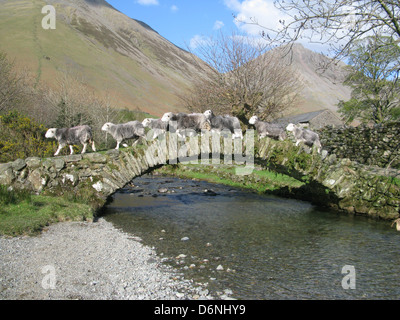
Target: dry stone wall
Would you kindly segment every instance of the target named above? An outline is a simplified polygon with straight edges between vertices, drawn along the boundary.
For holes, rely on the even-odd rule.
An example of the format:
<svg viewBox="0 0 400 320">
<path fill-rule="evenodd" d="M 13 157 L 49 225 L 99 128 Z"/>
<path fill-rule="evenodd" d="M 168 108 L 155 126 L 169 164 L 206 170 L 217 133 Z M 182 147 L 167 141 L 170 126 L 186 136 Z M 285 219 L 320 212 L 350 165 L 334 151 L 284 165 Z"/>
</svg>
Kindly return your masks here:
<svg viewBox="0 0 400 320">
<path fill-rule="evenodd" d="M 371 165 L 375 165 L 381 167 L 386 167 L 390 164 L 390 167 L 400 169 L 400 122 L 392 122 L 383 125 L 351 127 L 341 127 L 337 128 L 327 127 L 319 131 L 320 139 L 323 146 L 329 153 L 333 153 L 340 158 L 347 158 L 362 164 Z"/>
</svg>

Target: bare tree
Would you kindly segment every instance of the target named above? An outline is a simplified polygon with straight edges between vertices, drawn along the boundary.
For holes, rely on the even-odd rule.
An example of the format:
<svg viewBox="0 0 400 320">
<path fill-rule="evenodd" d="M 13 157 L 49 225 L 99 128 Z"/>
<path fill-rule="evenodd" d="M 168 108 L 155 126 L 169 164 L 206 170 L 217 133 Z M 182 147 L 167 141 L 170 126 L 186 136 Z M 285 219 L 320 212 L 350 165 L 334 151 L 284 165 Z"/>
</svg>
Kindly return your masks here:
<svg viewBox="0 0 400 320">
<path fill-rule="evenodd" d="M 264 38 L 275 44 L 289 43 L 293 43 L 298 40 L 305 39 L 312 43 L 318 43 L 328 45 L 334 54 L 334 58 L 339 59 L 348 55 L 356 41 L 366 36 L 379 35 L 390 37 L 399 45 L 400 39 L 400 2 L 397 0 L 339 0 L 335 1 L 327 0 L 275 0 L 275 6 L 283 12 L 287 18 L 279 20 L 281 27 L 274 29 L 262 26 L 262 34 Z M 243 22 L 259 25 L 257 17 L 253 17 L 250 21 Z M 397 64 L 396 68 L 400 68 L 400 64 Z"/>
<path fill-rule="evenodd" d="M 239 118 L 243 123 L 248 124 L 248 120 L 254 113 L 262 119 L 271 119 L 281 114 L 293 106 L 297 100 L 300 87 L 295 71 L 282 60 L 278 50 L 269 51 L 264 41 L 257 41 L 251 38 L 234 32 L 228 36 L 221 32 L 215 37 L 203 39 L 196 44 L 196 49 L 194 53 L 209 65 L 210 69 L 204 70 L 208 77 L 200 77 L 189 92 L 181 97 L 188 109 L 195 111 L 203 111 L 207 109 L 212 109 L 217 113 L 229 113 Z"/>
<path fill-rule="evenodd" d="M 28 79 L 26 71 L 17 70 L 14 62 L 10 61 L 5 53 L 0 52 L 0 112 L 7 111 L 18 108 L 18 107 L 26 102 L 27 98 L 26 90 Z"/>
</svg>

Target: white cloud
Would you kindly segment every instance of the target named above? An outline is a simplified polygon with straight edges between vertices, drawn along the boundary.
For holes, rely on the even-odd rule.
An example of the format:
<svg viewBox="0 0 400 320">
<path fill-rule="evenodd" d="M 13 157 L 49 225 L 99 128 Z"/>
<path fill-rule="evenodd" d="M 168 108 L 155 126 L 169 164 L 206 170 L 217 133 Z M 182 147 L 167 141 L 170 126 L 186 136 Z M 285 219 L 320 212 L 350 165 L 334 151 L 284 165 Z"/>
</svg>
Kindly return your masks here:
<svg viewBox="0 0 400 320">
<path fill-rule="evenodd" d="M 224 28 L 224 23 L 221 21 L 217 20 L 214 24 L 213 30 L 214 28 L 214 30 L 218 30 L 222 28 L 223 26 Z"/>
<path fill-rule="evenodd" d="M 136 3 L 138 3 L 138 4 L 147 6 L 152 5 L 159 5 L 159 4 L 158 0 L 137 0 Z"/>
<path fill-rule="evenodd" d="M 257 35 L 264 29 L 259 26 L 271 29 L 279 29 L 281 25 L 280 26 L 279 20 L 288 20 L 287 16 L 275 7 L 272 0 L 246 0 L 242 1 L 236 0 L 224 0 L 225 5 L 231 10 L 233 10 L 237 18 L 235 22 L 238 27 L 247 33 L 253 35 Z M 256 21 L 258 25 L 249 23 Z"/>
<path fill-rule="evenodd" d="M 189 45 L 190 49 L 193 50 L 194 50 L 203 45 L 207 44 L 211 41 L 209 37 L 204 36 L 200 35 L 195 35 L 195 36 L 191 38 Z"/>
<path fill-rule="evenodd" d="M 173 12 L 177 12 L 179 9 L 176 5 L 172 5 L 170 8 L 171 11 Z"/>
<path fill-rule="evenodd" d="M 276 34 L 270 30 L 282 30 L 282 24 L 278 21 L 285 21 L 287 25 L 292 19 L 289 15 L 276 8 L 274 4 L 274 0 L 224 0 L 224 3 L 227 8 L 233 11 L 233 14 L 237 17 L 234 22 L 240 30 L 255 38 L 260 37 L 260 33 L 263 31 L 268 34 L 273 38 Z M 328 45 L 324 44 L 321 44 L 321 35 L 318 33 L 313 34 L 311 31 L 307 30 L 303 32 L 303 37 L 296 41 L 302 44 L 307 48 L 321 52 L 328 52 Z M 310 42 L 309 38 L 312 38 L 314 42 Z M 293 11 L 292 15 L 296 13 Z"/>
</svg>

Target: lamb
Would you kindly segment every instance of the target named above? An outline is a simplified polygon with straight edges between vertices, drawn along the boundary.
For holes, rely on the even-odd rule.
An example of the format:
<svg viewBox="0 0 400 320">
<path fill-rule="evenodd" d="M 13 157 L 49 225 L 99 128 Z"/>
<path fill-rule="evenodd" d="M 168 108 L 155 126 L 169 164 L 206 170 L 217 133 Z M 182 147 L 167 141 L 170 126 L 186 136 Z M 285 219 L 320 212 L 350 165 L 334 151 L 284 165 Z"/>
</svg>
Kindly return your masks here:
<svg viewBox="0 0 400 320">
<path fill-rule="evenodd" d="M 211 129 L 211 131 L 220 133 L 224 130 L 229 130 L 232 134 L 232 139 L 239 138 L 243 138 L 242 132 L 239 120 L 237 117 L 235 117 L 227 115 L 221 116 L 222 115 L 217 116 L 211 111 L 213 110 L 208 110 L 203 113 L 206 118 L 210 123 Z"/>
<path fill-rule="evenodd" d="M 168 123 L 163 121 L 160 120 L 162 119 L 157 119 L 147 118 L 142 121 L 142 125 L 146 128 L 147 127 L 151 129 L 153 134 L 152 140 L 153 139 L 154 139 L 161 135 L 161 134 L 165 133 L 168 127 Z"/>
<path fill-rule="evenodd" d="M 180 136 L 185 136 L 187 130 L 191 130 L 197 132 L 201 132 L 201 130 L 207 128 L 209 124 L 204 114 L 200 113 L 194 113 L 190 114 L 182 113 L 176 113 L 169 112 L 164 114 L 161 120 L 168 123 L 170 121 L 177 121 L 177 134 Z"/>
<path fill-rule="evenodd" d="M 109 122 L 104 124 L 101 130 L 111 134 L 112 137 L 117 141 L 117 145 L 115 149 L 118 150 L 121 142 L 127 139 L 135 139 L 132 145 L 133 146 L 138 142 L 139 137 L 145 137 L 145 131 L 144 127 L 141 122 L 137 121 L 131 121 L 126 123 L 120 124 L 114 124 Z"/>
<path fill-rule="evenodd" d="M 46 138 L 54 138 L 58 141 L 59 145 L 57 150 L 54 155 L 55 157 L 60 153 L 61 149 L 67 145 L 69 145 L 70 149 L 71 156 L 74 152 L 73 149 L 73 145 L 79 143 L 83 145 L 83 149 L 81 153 L 83 154 L 86 152 L 87 144 L 90 143 L 92 144 L 92 149 L 95 153 L 96 149 L 92 134 L 92 129 L 87 125 L 82 125 L 70 128 L 52 128 L 48 129 L 45 135 Z"/>
<path fill-rule="evenodd" d="M 249 124 L 254 125 L 259 135 L 259 138 L 263 138 L 267 136 L 272 138 L 281 140 L 281 141 L 285 140 L 287 136 L 284 127 L 276 123 L 271 123 L 258 120 L 260 119 L 256 116 L 252 116 L 249 121 Z"/>
<path fill-rule="evenodd" d="M 294 123 L 290 123 L 286 128 L 287 131 L 292 132 L 296 140 L 296 146 L 298 146 L 300 142 L 303 142 L 311 148 L 314 144 L 317 148 L 319 154 L 320 153 L 322 148 L 319 138 L 318 134 L 310 130 L 302 128 L 293 124 Z"/>
</svg>

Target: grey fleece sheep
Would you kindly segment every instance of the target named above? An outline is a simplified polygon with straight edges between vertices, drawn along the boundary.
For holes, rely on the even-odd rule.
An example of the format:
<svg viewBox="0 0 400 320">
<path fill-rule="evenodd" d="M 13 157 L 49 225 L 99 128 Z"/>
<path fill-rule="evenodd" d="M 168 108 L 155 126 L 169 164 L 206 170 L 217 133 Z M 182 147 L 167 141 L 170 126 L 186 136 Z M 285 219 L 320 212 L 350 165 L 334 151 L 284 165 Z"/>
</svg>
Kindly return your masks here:
<svg viewBox="0 0 400 320">
<path fill-rule="evenodd" d="M 117 145 L 115 149 L 119 149 L 119 146 L 122 141 L 128 139 L 135 139 L 135 140 L 132 146 L 134 146 L 137 142 L 140 137 L 145 137 L 145 130 L 141 122 L 137 121 L 130 121 L 130 122 L 122 124 L 105 123 L 101 130 L 110 133 L 113 138 L 117 141 Z"/>
<path fill-rule="evenodd" d="M 194 113 L 190 114 L 182 113 L 176 113 L 169 112 L 164 114 L 161 120 L 168 123 L 170 121 L 177 121 L 177 134 L 180 136 L 186 136 L 186 131 L 191 130 L 197 133 L 202 131 L 201 130 L 206 128 L 209 124 L 204 114 L 200 113 Z"/>
<path fill-rule="evenodd" d="M 70 128 L 52 128 L 47 131 L 45 135 L 46 138 L 54 138 L 58 141 L 59 145 L 57 150 L 55 154 L 56 157 L 64 146 L 69 145 L 70 149 L 70 154 L 73 154 L 73 144 L 82 144 L 83 146 L 82 154 L 86 152 L 87 144 L 92 142 L 92 150 L 96 151 L 95 145 L 92 134 L 92 129 L 87 125 L 83 125 Z"/>
<path fill-rule="evenodd" d="M 293 134 L 296 140 L 296 146 L 298 146 L 300 142 L 304 142 L 307 145 L 311 147 L 314 145 L 318 148 L 318 153 L 320 153 L 322 148 L 319 138 L 318 134 L 310 130 L 302 128 L 297 126 L 292 123 L 291 123 L 287 126 L 286 130 L 290 132 L 293 132 Z"/>
<path fill-rule="evenodd" d="M 158 137 L 160 135 L 166 132 L 166 131 L 168 127 L 168 123 L 161 120 L 162 119 L 157 119 L 147 118 L 142 121 L 142 125 L 146 128 L 147 127 L 151 129 L 153 134 L 152 139 L 154 139 Z"/>
<path fill-rule="evenodd" d="M 284 127 L 276 123 L 272 123 L 268 122 L 260 121 L 257 116 L 252 116 L 249 121 L 249 124 L 254 125 L 259 135 L 259 138 L 263 138 L 267 136 L 272 138 L 281 140 L 282 142 L 287 136 Z"/>
<path fill-rule="evenodd" d="M 242 132 L 239 119 L 236 117 L 231 116 L 227 115 L 222 116 L 220 115 L 216 116 L 213 112 L 212 110 L 208 110 L 204 112 L 204 115 L 209 122 L 210 122 L 211 130 L 220 133 L 224 130 L 228 130 L 232 133 L 232 137 L 233 139 L 238 138 L 243 138 Z"/>
</svg>

